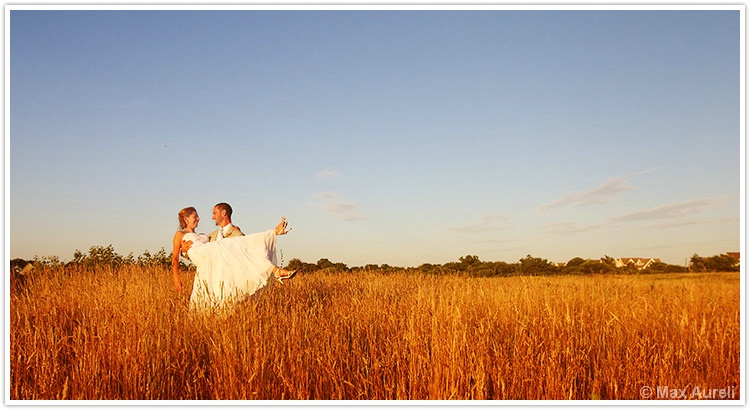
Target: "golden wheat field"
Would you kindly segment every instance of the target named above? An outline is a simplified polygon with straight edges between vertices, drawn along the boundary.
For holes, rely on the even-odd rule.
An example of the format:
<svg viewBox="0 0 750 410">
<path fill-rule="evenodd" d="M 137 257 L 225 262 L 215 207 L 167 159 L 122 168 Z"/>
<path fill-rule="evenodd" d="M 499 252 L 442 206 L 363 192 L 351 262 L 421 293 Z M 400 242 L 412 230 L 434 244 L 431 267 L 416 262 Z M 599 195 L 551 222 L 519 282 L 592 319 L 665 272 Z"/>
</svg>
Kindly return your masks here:
<svg viewBox="0 0 750 410">
<path fill-rule="evenodd" d="M 201 316 L 187 310 L 187 298 L 174 292 L 169 269 L 126 267 L 89 273 L 63 270 L 37 272 L 20 291 L 13 291 L 10 300 L 10 400 L 96 399 L 101 400 L 255 399 L 272 400 L 401 400 L 648 399 L 670 398 L 671 389 L 688 391 L 687 398 L 740 399 L 740 274 L 708 274 L 476 278 L 398 273 L 304 273 L 287 284 L 270 286 L 236 308 Z M 183 282 L 192 283 L 192 273 L 184 272 Z"/>
</svg>

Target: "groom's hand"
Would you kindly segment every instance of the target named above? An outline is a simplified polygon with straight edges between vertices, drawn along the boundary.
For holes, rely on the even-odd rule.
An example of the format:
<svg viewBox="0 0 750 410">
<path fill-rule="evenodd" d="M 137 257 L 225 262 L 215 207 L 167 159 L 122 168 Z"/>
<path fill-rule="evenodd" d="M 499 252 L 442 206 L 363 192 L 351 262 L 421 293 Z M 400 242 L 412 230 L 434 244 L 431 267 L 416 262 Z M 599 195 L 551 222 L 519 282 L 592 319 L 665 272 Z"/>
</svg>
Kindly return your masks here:
<svg viewBox="0 0 750 410">
<path fill-rule="evenodd" d="M 193 242 L 189 240 L 185 241 L 182 241 L 181 250 L 184 255 L 187 255 L 188 250 L 192 247 Z"/>
</svg>

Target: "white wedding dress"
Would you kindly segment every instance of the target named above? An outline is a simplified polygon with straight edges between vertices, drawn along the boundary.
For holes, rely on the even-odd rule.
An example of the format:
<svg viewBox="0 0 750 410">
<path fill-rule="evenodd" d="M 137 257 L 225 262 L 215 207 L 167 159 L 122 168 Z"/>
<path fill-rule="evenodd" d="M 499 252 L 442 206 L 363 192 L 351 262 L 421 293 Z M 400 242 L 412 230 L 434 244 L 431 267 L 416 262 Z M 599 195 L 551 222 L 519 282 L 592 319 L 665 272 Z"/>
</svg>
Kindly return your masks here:
<svg viewBox="0 0 750 410">
<path fill-rule="evenodd" d="M 222 307 L 228 303 L 241 300 L 253 294 L 266 285 L 276 264 L 276 252 L 275 248 L 276 236 L 275 229 L 264 232 L 229 238 L 211 242 L 205 234 L 187 233 L 183 236 L 183 240 L 194 241 L 188 252 L 189 259 L 196 265 L 197 270 L 190 299 L 190 309 L 202 310 L 213 307 Z"/>
</svg>

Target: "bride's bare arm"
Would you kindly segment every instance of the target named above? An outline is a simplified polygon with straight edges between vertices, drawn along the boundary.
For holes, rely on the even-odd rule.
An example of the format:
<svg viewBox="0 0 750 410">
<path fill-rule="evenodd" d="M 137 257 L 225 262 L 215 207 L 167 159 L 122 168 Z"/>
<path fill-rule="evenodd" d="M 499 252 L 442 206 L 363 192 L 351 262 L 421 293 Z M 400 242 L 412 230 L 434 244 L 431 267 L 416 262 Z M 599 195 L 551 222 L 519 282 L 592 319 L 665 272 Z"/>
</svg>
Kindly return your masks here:
<svg viewBox="0 0 750 410">
<path fill-rule="evenodd" d="M 175 233 L 173 240 L 172 265 L 173 278 L 175 286 L 179 292 L 183 292 L 183 288 L 181 279 L 179 275 L 179 269 L 180 255 L 182 243 L 182 239 L 185 233 L 179 231 Z"/>
</svg>

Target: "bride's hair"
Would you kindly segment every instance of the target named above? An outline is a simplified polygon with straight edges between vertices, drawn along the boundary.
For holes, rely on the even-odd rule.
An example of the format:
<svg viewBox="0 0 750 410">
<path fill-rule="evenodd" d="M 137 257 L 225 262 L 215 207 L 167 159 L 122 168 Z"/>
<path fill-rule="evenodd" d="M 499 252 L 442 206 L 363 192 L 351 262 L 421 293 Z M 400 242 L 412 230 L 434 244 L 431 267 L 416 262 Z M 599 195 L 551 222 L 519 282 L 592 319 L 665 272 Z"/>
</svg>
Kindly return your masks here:
<svg viewBox="0 0 750 410">
<path fill-rule="evenodd" d="M 186 218 L 194 213 L 198 212 L 197 211 L 194 207 L 186 207 L 181 210 L 178 214 L 179 228 L 180 230 L 184 230 L 187 227 Z"/>
</svg>

